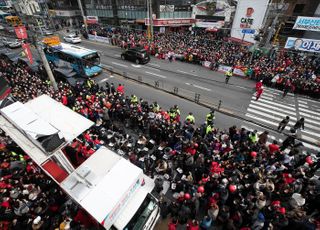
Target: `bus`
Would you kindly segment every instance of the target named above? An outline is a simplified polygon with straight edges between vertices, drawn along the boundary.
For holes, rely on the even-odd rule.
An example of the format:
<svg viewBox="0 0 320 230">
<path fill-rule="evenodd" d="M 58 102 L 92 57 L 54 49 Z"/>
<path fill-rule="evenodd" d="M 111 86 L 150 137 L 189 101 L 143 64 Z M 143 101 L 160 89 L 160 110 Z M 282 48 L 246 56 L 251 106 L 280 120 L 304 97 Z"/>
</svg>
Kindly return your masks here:
<svg viewBox="0 0 320 230">
<path fill-rule="evenodd" d="M 100 54 L 96 51 L 88 49 L 78 46 L 64 43 L 60 43 L 58 47 L 47 46 L 44 50 L 48 61 L 53 63 L 56 65 L 66 64 L 70 66 L 77 74 L 83 77 L 92 77 L 96 76 L 102 72 L 102 68 L 100 62 Z"/>
<path fill-rule="evenodd" d="M 22 25 L 22 23 L 21 19 L 17 16 L 7 16 L 6 15 L 5 20 L 8 25 L 13 27 Z"/>
</svg>

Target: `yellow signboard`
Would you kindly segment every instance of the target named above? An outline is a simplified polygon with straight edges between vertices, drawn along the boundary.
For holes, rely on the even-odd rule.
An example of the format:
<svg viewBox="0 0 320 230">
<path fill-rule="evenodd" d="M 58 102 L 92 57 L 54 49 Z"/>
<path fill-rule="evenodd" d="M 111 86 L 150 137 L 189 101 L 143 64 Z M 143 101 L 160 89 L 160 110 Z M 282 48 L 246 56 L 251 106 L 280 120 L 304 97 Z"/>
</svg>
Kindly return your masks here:
<svg viewBox="0 0 320 230">
<path fill-rule="evenodd" d="M 60 45 L 61 41 L 60 43 L 60 38 L 57 36 L 50 36 L 52 37 L 47 37 L 42 40 L 43 43 L 49 46 L 56 46 Z"/>
</svg>

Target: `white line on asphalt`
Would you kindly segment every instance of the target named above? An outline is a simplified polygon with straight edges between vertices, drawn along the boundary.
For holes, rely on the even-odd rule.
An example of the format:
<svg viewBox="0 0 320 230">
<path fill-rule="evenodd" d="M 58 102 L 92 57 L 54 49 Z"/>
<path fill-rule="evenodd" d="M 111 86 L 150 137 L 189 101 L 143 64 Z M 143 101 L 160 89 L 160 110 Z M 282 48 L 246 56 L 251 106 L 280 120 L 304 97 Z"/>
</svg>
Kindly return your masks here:
<svg viewBox="0 0 320 230">
<path fill-rule="evenodd" d="M 113 74 L 112 76 L 111 74 L 110 78 L 114 78 Z"/>
<path fill-rule="evenodd" d="M 298 103 L 299 107 L 308 108 L 309 108 L 309 106 L 305 104 L 302 104 Z"/>
<path fill-rule="evenodd" d="M 315 150 L 319 152 L 320 150 L 320 148 L 313 145 L 311 145 L 307 143 L 302 142 L 302 143 L 306 148 Z M 302 136 L 303 138 L 303 135 Z"/>
<path fill-rule="evenodd" d="M 270 120 L 270 119 L 279 122 L 283 119 L 276 116 L 268 114 L 264 113 L 266 112 L 261 112 L 255 109 L 248 108 L 247 112 L 251 114 L 256 116 L 259 115 L 261 119 L 266 118 Z M 294 125 L 294 123 L 290 122 L 289 123 L 289 124 Z M 261 118 L 262 117 L 264 118 Z"/>
<path fill-rule="evenodd" d="M 268 91 L 274 93 L 278 93 L 278 95 L 282 95 L 283 93 L 284 92 L 276 89 L 265 88 L 265 91 Z M 295 94 L 291 93 L 288 92 L 287 95 L 289 95 L 293 96 Z"/>
<path fill-rule="evenodd" d="M 272 122 L 268 120 L 258 117 L 255 115 L 248 113 L 246 113 L 245 116 L 248 117 L 252 118 L 253 119 L 258 120 L 263 122 L 277 127 L 278 125 L 278 123 Z M 288 127 L 284 128 L 287 130 L 290 130 L 290 128 Z"/>
<path fill-rule="evenodd" d="M 108 80 L 108 78 L 104 78 L 106 79 L 103 79 L 97 83 L 102 83 Z"/>
<path fill-rule="evenodd" d="M 281 108 L 288 109 L 294 111 L 297 109 L 287 106 L 283 105 L 277 102 L 277 103 L 270 101 L 263 99 L 265 98 L 260 98 L 259 101 L 262 102 L 273 105 L 279 107 L 283 107 Z"/>
<path fill-rule="evenodd" d="M 318 116 L 320 116 L 320 113 L 312 111 L 309 109 L 300 108 L 299 110 L 312 114 Z"/>
<path fill-rule="evenodd" d="M 299 98 L 299 100 L 306 102 L 304 101 L 312 102 L 318 104 L 320 104 L 320 101 L 316 100 L 314 100 L 306 98 Z"/>
<path fill-rule="evenodd" d="M 304 126 L 310 129 L 315 130 L 317 130 L 320 134 L 320 127 L 319 126 L 315 126 L 307 123 L 306 122 L 305 120 L 305 125 Z"/>
<path fill-rule="evenodd" d="M 312 136 L 320 137 L 320 134 L 318 133 L 313 132 L 308 130 L 302 130 L 300 131 L 306 134 L 308 134 Z"/>
<path fill-rule="evenodd" d="M 311 115 L 303 112 L 299 112 L 299 114 L 305 117 L 308 117 L 310 120 L 310 118 L 314 120 L 319 120 L 320 122 L 320 118 L 316 116 Z"/>
<path fill-rule="evenodd" d="M 315 139 L 305 135 L 301 134 L 301 139 L 305 139 L 304 140 L 317 144 L 315 143 L 319 143 L 319 140 Z"/>
<path fill-rule="evenodd" d="M 156 76 L 162 78 L 167 78 L 167 77 L 162 75 L 150 72 L 146 71 L 145 72 L 145 73 Z"/>
<path fill-rule="evenodd" d="M 243 89 L 248 89 L 246 87 L 240 86 L 235 85 L 235 87 Z"/>
<path fill-rule="evenodd" d="M 271 105 L 265 104 L 267 103 L 262 103 L 258 101 L 251 101 L 251 105 L 250 103 L 249 107 L 254 104 L 260 107 L 265 107 L 270 109 L 271 113 L 272 113 L 273 110 L 276 110 L 281 112 L 285 114 L 282 114 L 282 117 L 288 114 L 290 116 L 294 116 L 295 118 L 296 114 L 296 113 L 291 111 L 285 110 Z"/>
<path fill-rule="evenodd" d="M 115 62 L 111 62 L 112 64 L 120 66 L 127 68 L 128 68 L 128 66 L 120 63 Z"/>
<path fill-rule="evenodd" d="M 190 75 L 198 77 L 198 75 L 187 72 L 181 70 L 177 70 L 177 72 L 178 72 Z"/>
<path fill-rule="evenodd" d="M 152 63 L 147 64 L 153 66 L 157 67 L 160 67 L 160 65 Z"/>
<path fill-rule="evenodd" d="M 307 118 L 306 120 L 305 118 L 305 123 L 311 123 L 316 125 L 319 126 L 319 121 L 315 121 L 310 119 L 311 118 Z"/>
<path fill-rule="evenodd" d="M 141 68 L 141 65 L 130 64 L 132 65 L 130 66 L 137 68 Z"/>
<path fill-rule="evenodd" d="M 280 116 L 274 119 L 280 121 L 281 121 L 286 114 L 285 114 L 278 112 L 267 109 L 260 106 L 255 106 L 257 105 L 250 104 L 249 107 L 252 108 L 254 109 L 252 110 L 259 110 L 265 112 L 264 115 L 265 113 L 264 117 L 265 116 L 268 114 L 272 114 L 274 116 Z M 296 118 L 291 116 L 290 119 L 294 121 L 298 120 Z M 291 122 L 290 122 L 288 123 L 293 125 L 295 124 Z"/>
<path fill-rule="evenodd" d="M 210 89 L 206 88 L 202 86 L 196 85 L 189 83 L 185 83 L 185 84 L 190 86 L 190 85 L 196 88 L 197 88 L 207 91 L 213 91 Z"/>
<path fill-rule="evenodd" d="M 298 101 L 298 102 L 304 104 L 308 104 L 308 102 L 300 100 L 299 98 Z"/>
<path fill-rule="evenodd" d="M 151 70 L 160 72 L 161 70 L 151 67 L 145 65 L 141 67 L 146 68 L 151 69 Z"/>
<path fill-rule="evenodd" d="M 120 57 L 122 55 L 118 54 L 114 54 L 115 57 Z"/>
<path fill-rule="evenodd" d="M 113 68 L 110 66 L 105 64 L 101 64 L 102 67 L 107 68 Z"/>
</svg>

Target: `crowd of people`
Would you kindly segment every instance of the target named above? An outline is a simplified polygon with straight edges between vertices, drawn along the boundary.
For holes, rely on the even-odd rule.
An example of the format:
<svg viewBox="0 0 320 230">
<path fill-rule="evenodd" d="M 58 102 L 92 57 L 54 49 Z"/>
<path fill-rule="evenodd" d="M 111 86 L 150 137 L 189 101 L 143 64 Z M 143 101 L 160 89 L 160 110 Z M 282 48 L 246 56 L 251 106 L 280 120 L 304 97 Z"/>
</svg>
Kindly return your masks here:
<svg viewBox="0 0 320 230">
<path fill-rule="evenodd" d="M 134 95 L 126 95 L 124 86 L 107 83 L 101 87 L 91 79 L 74 87 L 62 82 L 58 83 L 59 89 L 56 93 L 42 75 L 30 72 L 24 67 L 0 59 L 0 75 L 6 79 L 12 88 L 12 96 L 21 101 L 25 102 L 42 94 L 46 94 L 96 123 L 94 126 L 66 148 L 65 152 L 76 167 L 93 154 L 100 146 L 104 145 L 125 156 L 134 164 L 143 169 L 146 174 L 155 179 L 156 185 L 155 192 L 163 193 L 164 183 L 170 183 L 169 191 L 161 197 L 161 217 L 170 219 L 168 229 L 265 229 L 320 229 L 320 223 L 320 168 L 319 155 L 303 153 L 291 135 L 282 143 L 267 143 L 268 135 L 266 131 L 259 135 L 256 130 L 251 132 L 243 128 L 231 127 L 227 130 L 221 130 L 215 126 L 215 112 L 211 111 L 204 119 L 202 126 L 195 126 L 195 116 L 190 112 L 186 118 L 182 117 L 178 105 L 173 105 L 167 112 L 156 102 L 151 103 Z M 1 205 L 0 221 L 3 229 L 64 229 L 97 228 L 83 210 L 69 202 L 65 194 L 47 177 L 39 169 L 10 138 L 1 133 L 0 193 Z"/>
<path fill-rule="evenodd" d="M 233 67 L 237 66 L 245 69 L 245 73 L 248 77 L 257 81 L 263 79 L 266 85 L 275 87 L 282 90 L 285 86 L 286 79 L 289 79 L 294 87 L 292 89 L 294 92 L 308 95 L 312 97 L 320 98 L 320 57 L 316 55 L 309 55 L 305 53 L 283 50 L 276 51 L 276 50 L 271 51 L 267 56 L 261 51 L 256 51 L 251 61 L 251 54 L 250 47 L 234 42 L 229 42 L 227 38 L 214 33 L 199 30 L 195 31 L 186 30 L 181 32 L 159 33 L 155 33 L 153 42 L 150 45 L 144 31 L 136 31 L 116 28 L 95 26 L 92 25 L 89 31 L 98 35 L 110 38 L 113 45 L 117 45 L 124 48 L 139 46 L 145 47 L 151 54 L 161 58 L 171 59 L 172 57 L 183 61 L 200 64 L 205 61 L 210 62 L 212 70 L 217 70 L 220 64 Z"/>
</svg>

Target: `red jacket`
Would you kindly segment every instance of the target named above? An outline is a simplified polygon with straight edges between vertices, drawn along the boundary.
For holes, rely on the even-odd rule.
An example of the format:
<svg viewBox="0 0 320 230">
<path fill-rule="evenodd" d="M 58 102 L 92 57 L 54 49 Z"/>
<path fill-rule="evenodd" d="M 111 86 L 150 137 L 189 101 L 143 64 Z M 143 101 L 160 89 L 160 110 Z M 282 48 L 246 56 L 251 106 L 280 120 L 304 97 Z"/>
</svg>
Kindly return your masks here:
<svg viewBox="0 0 320 230">
<path fill-rule="evenodd" d="M 126 93 L 124 91 L 124 86 L 123 85 L 119 85 L 117 88 L 117 92 L 122 94 Z"/>
</svg>

